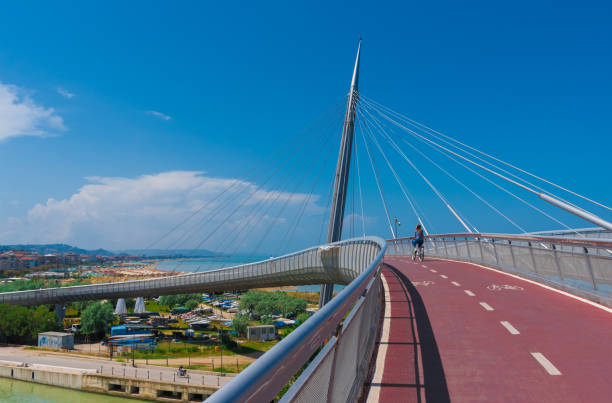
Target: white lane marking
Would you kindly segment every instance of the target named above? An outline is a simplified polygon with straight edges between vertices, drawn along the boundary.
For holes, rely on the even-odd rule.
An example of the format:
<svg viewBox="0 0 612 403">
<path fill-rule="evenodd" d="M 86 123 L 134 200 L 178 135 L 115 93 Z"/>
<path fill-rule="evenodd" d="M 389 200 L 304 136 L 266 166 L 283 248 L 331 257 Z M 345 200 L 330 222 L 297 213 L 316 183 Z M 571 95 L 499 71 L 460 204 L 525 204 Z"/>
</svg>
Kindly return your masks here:
<svg viewBox="0 0 612 403">
<path fill-rule="evenodd" d="M 433 269 L 430 269 L 431 272 L 436 273 L 437 273 L 437 271 Z"/>
<path fill-rule="evenodd" d="M 476 295 L 471 291 L 469 290 L 464 290 L 464 292 L 468 295 L 472 297 Z"/>
<path fill-rule="evenodd" d="M 433 281 L 425 280 L 427 281 L 417 282 L 413 282 L 411 283 L 415 286 L 427 286 L 435 284 Z"/>
<path fill-rule="evenodd" d="M 521 333 L 507 321 L 502 321 L 500 322 L 511 334 L 516 335 Z"/>
<path fill-rule="evenodd" d="M 501 274 L 539 286 L 546 289 L 563 295 L 587 304 L 605 311 L 612 314 L 612 308 L 607 307 L 605 306 L 589 300 L 549 286 L 512 274 L 496 269 L 475 263 L 467 263 L 475 266 Z M 450 261 L 448 262 L 458 263 L 457 261 L 449 259 L 441 258 L 435 258 L 441 260 Z"/>
<path fill-rule="evenodd" d="M 544 368 L 550 375 L 560 375 L 562 374 L 544 355 L 538 352 L 532 352 L 531 354 Z"/>
<path fill-rule="evenodd" d="M 522 287 L 513 285 L 509 285 L 505 284 L 506 285 L 499 285 L 494 284 L 487 286 L 488 287 L 486 288 L 492 291 L 509 290 L 519 291 L 523 291 L 525 289 Z"/>
<path fill-rule="evenodd" d="M 423 268 L 427 268 L 427 266 L 426 265 L 422 265 Z"/>
<path fill-rule="evenodd" d="M 445 275 L 441 275 L 439 276 L 445 279 L 449 278 Z"/>
<path fill-rule="evenodd" d="M 456 286 L 460 286 L 460 284 L 454 281 L 453 281 L 450 283 Z"/>
<path fill-rule="evenodd" d="M 381 274 L 382 285 L 383 285 L 385 296 L 385 307 L 380 342 L 378 348 L 374 375 L 373 373 L 372 383 L 376 383 L 380 384 L 382 380 L 387 352 L 390 330 L 391 317 L 387 317 L 391 315 L 391 307 L 389 289 L 385 276 Z M 375 403 L 379 402 L 381 387 L 370 386 L 367 403 Z"/>
<path fill-rule="evenodd" d="M 480 302 L 480 304 L 482 307 L 488 311 L 494 311 L 494 310 L 490 305 L 485 302 Z"/>
</svg>

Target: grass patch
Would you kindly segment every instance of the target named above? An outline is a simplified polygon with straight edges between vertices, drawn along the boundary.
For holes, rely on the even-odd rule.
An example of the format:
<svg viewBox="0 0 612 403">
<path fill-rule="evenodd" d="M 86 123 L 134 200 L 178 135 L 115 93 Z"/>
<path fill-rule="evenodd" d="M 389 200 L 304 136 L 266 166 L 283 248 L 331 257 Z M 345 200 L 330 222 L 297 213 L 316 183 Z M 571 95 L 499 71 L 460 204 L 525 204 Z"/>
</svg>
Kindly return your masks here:
<svg viewBox="0 0 612 403">
<path fill-rule="evenodd" d="M 145 303 L 146 310 L 149 312 L 158 312 L 156 313 L 163 312 L 168 312 L 170 311 L 169 307 L 164 306 L 160 305 L 157 301 L 153 300 L 146 300 Z"/>
</svg>

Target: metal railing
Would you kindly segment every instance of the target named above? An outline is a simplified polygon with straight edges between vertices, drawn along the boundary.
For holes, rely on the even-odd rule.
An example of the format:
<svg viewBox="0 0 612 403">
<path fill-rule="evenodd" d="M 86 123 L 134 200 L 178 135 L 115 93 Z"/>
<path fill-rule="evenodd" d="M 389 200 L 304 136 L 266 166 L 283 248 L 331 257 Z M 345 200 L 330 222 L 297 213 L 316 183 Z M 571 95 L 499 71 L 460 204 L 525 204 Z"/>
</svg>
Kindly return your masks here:
<svg viewBox="0 0 612 403">
<path fill-rule="evenodd" d="M 72 301 L 156 296 L 174 294 L 201 292 L 216 292 L 240 289 L 246 289 L 294 285 L 320 284 L 324 283 L 347 284 L 357 277 L 375 258 L 380 250 L 380 238 L 364 238 L 352 239 L 316 247 L 259 262 L 199 273 L 184 274 L 160 278 L 68 287 L 0 293 L 0 303 L 21 305 L 59 304 Z"/>
<path fill-rule="evenodd" d="M 477 263 L 514 273 L 525 274 L 531 278 L 563 286 L 562 288 L 582 293 L 586 291 L 602 302 L 601 298 L 610 300 L 612 296 L 612 241 L 600 239 L 572 239 L 564 237 L 547 237 L 530 235 L 479 234 L 443 234 L 426 236 L 425 255 Z M 388 241 L 387 255 L 409 255 L 412 250 L 411 238 L 401 238 Z"/>
<path fill-rule="evenodd" d="M 377 252 L 373 255 L 354 250 L 346 257 L 353 260 L 354 268 L 365 268 L 338 295 L 305 322 L 247 368 L 229 383 L 210 397 L 206 402 L 268 402 L 274 399 L 282 389 L 316 353 L 312 360 L 282 398 L 281 402 L 352 402 L 357 400 L 364 384 L 374 347 L 380 319 L 382 291 L 380 279 L 380 272 L 387 244 L 381 238 L 364 238 Z"/>
</svg>

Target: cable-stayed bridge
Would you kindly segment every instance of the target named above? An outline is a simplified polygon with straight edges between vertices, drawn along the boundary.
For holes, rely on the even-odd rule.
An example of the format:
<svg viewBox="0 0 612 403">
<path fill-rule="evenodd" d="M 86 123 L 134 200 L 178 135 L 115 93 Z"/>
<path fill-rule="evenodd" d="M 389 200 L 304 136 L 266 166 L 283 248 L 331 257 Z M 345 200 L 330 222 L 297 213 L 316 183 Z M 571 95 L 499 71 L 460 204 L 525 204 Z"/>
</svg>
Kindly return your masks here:
<svg viewBox="0 0 612 403">
<path fill-rule="evenodd" d="M 217 239 L 217 249 L 232 252 L 251 242 L 253 257 L 278 228 L 284 213 L 294 208 L 294 215 L 275 240 L 279 247 L 278 257 L 216 270 L 151 279 L 0 294 L 0 302 L 23 305 L 56 304 L 89 299 L 107 299 L 294 285 L 322 284 L 319 311 L 209 399 L 214 402 L 270 402 L 288 382 L 293 382 L 280 401 L 376 402 L 513 401 L 609 401 L 612 369 L 612 321 L 612 224 L 601 216 L 610 214 L 610 206 L 479 150 L 389 108 L 358 92 L 360 49 L 358 52 L 348 97 L 318 119 L 314 125 L 273 152 L 243 180 L 225 183 L 214 197 L 202 202 L 191 214 L 148 247 L 167 242 L 168 249 L 195 237 L 194 250 Z M 334 149 L 332 141 L 341 121 L 340 149 L 320 228 L 305 223 Z M 425 261 L 412 260 L 413 239 L 398 236 L 397 211 L 409 216 L 425 230 Z M 391 239 L 366 236 L 368 193 L 377 196 Z M 472 198 L 488 215 L 490 222 L 475 222 L 453 200 L 451 185 Z M 560 230 L 534 232 L 513 213 L 520 207 Z M 284 254 L 297 234 L 308 228 L 319 246 Z M 388 181 L 398 186 L 393 190 L 404 200 L 400 211 L 394 207 Z M 424 205 L 416 199 L 416 181 L 431 194 Z M 369 163 L 371 191 L 364 191 L 366 176 L 360 161 Z M 484 232 L 494 224 L 501 228 L 512 228 L 514 233 Z M 440 186 L 428 169 L 442 175 L 448 182 Z M 579 222 L 597 227 L 577 229 L 566 221 Z M 265 190 L 276 179 L 283 184 L 280 190 Z M 513 205 L 503 208 L 500 197 L 490 198 L 495 191 Z M 333 299 L 333 284 L 346 285 Z M 491 190 L 470 184 L 476 177 Z M 409 167 L 413 176 L 407 176 L 400 167 Z M 432 200 L 436 200 L 438 210 L 431 210 Z M 437 228 L 454 228 L 460 231 L 441 231 Z M 254 181 L 258 172 L 264 179 Z"/>
</svg>

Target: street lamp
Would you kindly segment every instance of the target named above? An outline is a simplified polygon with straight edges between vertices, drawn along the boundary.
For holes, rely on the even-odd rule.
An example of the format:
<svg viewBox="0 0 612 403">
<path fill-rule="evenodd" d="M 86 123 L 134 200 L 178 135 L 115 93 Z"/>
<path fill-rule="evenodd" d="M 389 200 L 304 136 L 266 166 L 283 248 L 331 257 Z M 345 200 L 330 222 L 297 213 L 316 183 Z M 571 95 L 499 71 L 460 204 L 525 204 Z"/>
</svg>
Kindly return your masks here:
<svg viewBox="0 0 612 403">
<path fill-rule="evenodd" d="M 396 238 L 399 238 L 399 227 L 401 226 L 401 222 L 399 221 L 397 217 L 394 218 L 395 228 L 395 234 Z"/>
</svg>

